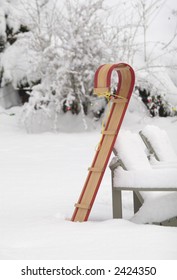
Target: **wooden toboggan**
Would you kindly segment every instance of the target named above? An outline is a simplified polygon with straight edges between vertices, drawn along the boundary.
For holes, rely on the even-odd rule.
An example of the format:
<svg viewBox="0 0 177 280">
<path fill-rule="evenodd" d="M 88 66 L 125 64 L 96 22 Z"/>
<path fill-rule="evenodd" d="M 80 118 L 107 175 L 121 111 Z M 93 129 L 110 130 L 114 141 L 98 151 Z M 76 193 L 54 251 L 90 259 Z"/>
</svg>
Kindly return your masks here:
<svg viewBox="0 0 177 280">
<path fill-rule="evenodd" d="M 125 63 L 119 63 L 117 64 L 105 64 L 100 66 L 97 70 L 95 74 L 94 83 L 94 93 L 98 95 L 110 97 L 112 103 L 109 115 L 106 122 L 104 130 L 102 132 L 102 138 L 100 142 L 91 166 L 88 170 L 89 171 L 82 191 L 78 201 L 75 205 L 75 210 L 71 220 L 80 222 L 87 221 L 96 196 L 101 182 L 113 148 L 121 125 L 133 90 L 135 78 L 134 72 L 131 66 Z M 118 83 L 117 90 L 115 94 L 111 95 L 111 77 L 113 71 L 116 71 L 118 76 Z"/>
</svg>

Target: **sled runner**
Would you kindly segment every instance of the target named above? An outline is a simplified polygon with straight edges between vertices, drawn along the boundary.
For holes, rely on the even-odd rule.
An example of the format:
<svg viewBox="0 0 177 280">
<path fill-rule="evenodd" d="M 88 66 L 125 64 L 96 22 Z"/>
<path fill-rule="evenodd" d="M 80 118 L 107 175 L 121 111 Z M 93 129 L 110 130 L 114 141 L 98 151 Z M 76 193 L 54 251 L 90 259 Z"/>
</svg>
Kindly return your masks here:
<svg viewBox="0 0 177 280">
<path fill-rule="evenodd" d="M 100 96 L 105 96 L 112 103 L 109 115 L 106 122 L 104 130 L 102 132 L 102 138 L 100 142 L 91 166 L 88 170 L 89 171 L 82 191 L 78 201 L 75 205 L 75 210 L 71 220 L 80 222 L 87 221 L 96 196 L 101 182 L 115 142 L 121 125 L 133 90 L 135 77 L 133 69 L 128 64 L 124 63 L 119 63 L 117 64 L 105 64 L 100 66 L 97 70 L 95 74 L 94 83 L 94 93 Z M 117 90 L 115 94 L 111 95 L 111 77 L 113 70 L 117 72 L 118 78 L 118 83 Z"/>
</svg>

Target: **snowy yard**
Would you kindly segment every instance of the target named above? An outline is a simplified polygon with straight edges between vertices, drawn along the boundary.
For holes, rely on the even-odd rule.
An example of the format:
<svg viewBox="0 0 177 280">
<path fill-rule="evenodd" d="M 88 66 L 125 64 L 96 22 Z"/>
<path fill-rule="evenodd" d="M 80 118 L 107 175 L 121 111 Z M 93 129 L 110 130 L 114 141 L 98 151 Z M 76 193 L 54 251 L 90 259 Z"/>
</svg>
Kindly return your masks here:
<svg viewBox="0 0 177 280">
<path fill-rule="evenodd" d="M 99 191 L 88 222 L 82 223 L 72 223 L 70 219 L 84 183 L 88 168 L 92 161 L 96 145 L 99 141 L 100 135 L 99 131 L 83 133 L 57 133 L 27 134 L 18 124 L 17 120 L 20 109 L 14 108 L 5 111 L 1 108 L 4 113 L 15 112 L 15 117 L 0 113 L 0 175 L 0 193 L 0 259 L 66 259 L 70 260 L 79 259 L 169 259 L 177 259 L 177 228 L 134 224 L 127 219 L 132 216 L 131 201 L 128 194 L 124 197 L 124 220 L 112 220 L 111 185 L 111 175 L 108 167 Z M 143 118 L 139 115 L 128 113 L 123 123 L 124 127 L 136 132 L 148 123 L 155 124 L 166 130 L 177 153 L 177 122 L 175 118 Z"/>
<path fill-rule="evenodd" d="M 176 58 L 177 32 L 177 8 L 175 0 L 129 1 L 119 0 L 67 1 L 57 0 L 43 1 L 0 0 L 0 204 L 0 260 L 7 260 L 177 260 L 177 228 L 135 223 L 137 216 L 133 216 L 132 192 L 123 193 L 123 219 L 113 219 L 112 208 L 111 171 L 107 168 L 88 221 L 81 223 L 71 222 L 75 202 L 77 203 L 97 146 L 100 140 L 100 130 L 95 123 L 96 118 L 100 124 L 107 103 L 105 97 L 99 100 L 92 95 L 94 74 L 99 65 L 124 61 L 131 64 L 136 74 L 135 88 L 121 128 L 137 133 L 148 124 L 163 128 L 168 134 L 177 155 L 177 62 Z M 112 76 L 112 88 L 105 87 L 106 92 L 115 90 L 115 80 Z M 177 195 L 171 208 L 175 208 L 175 216 L 177 216 Z M 83 120 L 88 117 L 88 131 L 83 133 L 83 127 L 87 125 Z M 164 214 L 164 207 L 160 207 L 157 214 Z M 25 123 L 26 129 L 18 122 L 20 118 Z M 147 179 L 147 185 L 156 181 Z M 157 182 L 161 188 L 162 177 Z M 176 183 L 176 172 L 172 179 Z M 154 202 L 154 209 L 158 207 Z M 15 279 L 14 274 L 10 279 Z"/>
</svg>

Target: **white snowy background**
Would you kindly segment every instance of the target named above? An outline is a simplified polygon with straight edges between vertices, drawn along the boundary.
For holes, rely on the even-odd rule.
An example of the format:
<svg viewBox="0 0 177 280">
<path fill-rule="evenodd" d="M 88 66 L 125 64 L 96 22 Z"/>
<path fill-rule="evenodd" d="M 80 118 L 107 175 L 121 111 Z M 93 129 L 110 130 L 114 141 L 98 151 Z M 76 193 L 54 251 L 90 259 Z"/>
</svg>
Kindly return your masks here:
<svg viewBox="0 0 177 280">
<path fill-rule="evenodd" d="M 74 205 L 77 201 L 83 186 L 87 173 L 87 169 L 91 164 L 95 151 L 96 146 L 100 139 L 99 126 L 89 132 L 84 130 L 82 118 L 74 118 L 69 113 L 61 123 L 61 131 L 56 133 L 47 132 L 39 134 L 36 128 L 33 134 L 28 133 L 19 121 L 22 115 L 23 107 L 17 106 L 6 110 L 1 103 L 0 112 L 0 232 L 0 259 L 95 259 L 177 259 L 177 228 L 133 223 L 130 219 L 133 215 L 131 195 L 127 192 L 124 196 L 124 219 L 112 219 L 111 182 L 111 171 L 107 169 L 88 222 L 82 223 L 74 223 L 70 221 L 74 209 Z M 122 128 L 136 133 L 148 124 L 155 125 L 165 130 L 168 134 L 174 149 L 177 155 L 177 117 L 162 118 L 158 117 L 153 118 L 149 117 L 142 103 L 133 95 L 131 102 L 123 123 Z M 168 43 L 175 31 L 175 22 L 168 20 L 165 16 L 171 8 L 176 9 L 176 1 L 169 0 L 157 16 L 148 32 L 154 37 L 160 36 L 165 37 Z M 160 74 L 168 89 L 168 99 L 176 105 L 177 82 L 175 70 L 170 75 L 165 72 Z M 20 73 L 14 70 L 6 73 L 6 78 L 13 79 L 14 84 L 20 75 L 28 69 L 28 77 L 36 72 L 29 69 L 27 65 L 22 65 L 26 68 Z M 9 70 L 13 65 L 15 54 L 19 51 L 18 47 L 12 52 L 9 60 L 5 60 L 4 64 Z M 137 56 L 135 66 L 138 73 L 138 65 L 143 66 L 142 58 Z M 74 132 L 73 125 L 82 127 L 81 132 Z M 149 77 L 159 88 L 156 78 Z M 111 6 L 119 1 L 108 1 Z M 142 72 L 142 76 L 146 79 L 148 74 Z M 164 58 L 168 60 L 168 55 Z M 21 56 L 18 61 L 20 63 Z M 40 127 L 40 122 L 37 127 Z"/>
</svg>

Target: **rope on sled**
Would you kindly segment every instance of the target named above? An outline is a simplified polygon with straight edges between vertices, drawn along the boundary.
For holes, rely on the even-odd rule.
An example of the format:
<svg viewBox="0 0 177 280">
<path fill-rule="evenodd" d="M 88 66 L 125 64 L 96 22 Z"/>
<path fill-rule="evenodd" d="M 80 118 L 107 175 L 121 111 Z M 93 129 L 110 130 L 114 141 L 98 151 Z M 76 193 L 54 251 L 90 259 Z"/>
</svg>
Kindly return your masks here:
<svg viewBox="0 0 177 280">
<path fill-rule="evenodd" d="M 99 89 L 96 89 L 96 92 L 95 92 L 98 97 L 102 97 L 106 98 L 107 102 L 108 102 L 107 107 L 106 113 L 105 116 L 102 121 L 101 128 L 101 138 L 99 142 L 96 146 L 96 151 L 98 151 L 100 150 L 102 141 L 103 135 L 115 135 L 116 132 L 112 131 L 105 131 L 105 125 L 109 116 L 111 108 L 111 102 L 114 103 L 123 103 L 127 102 L 127 99 L 121 96 L 116 95 L 112 93 L 108 90 L 107 90 L 104 92 L 99 92 Z"/>
</svg>

